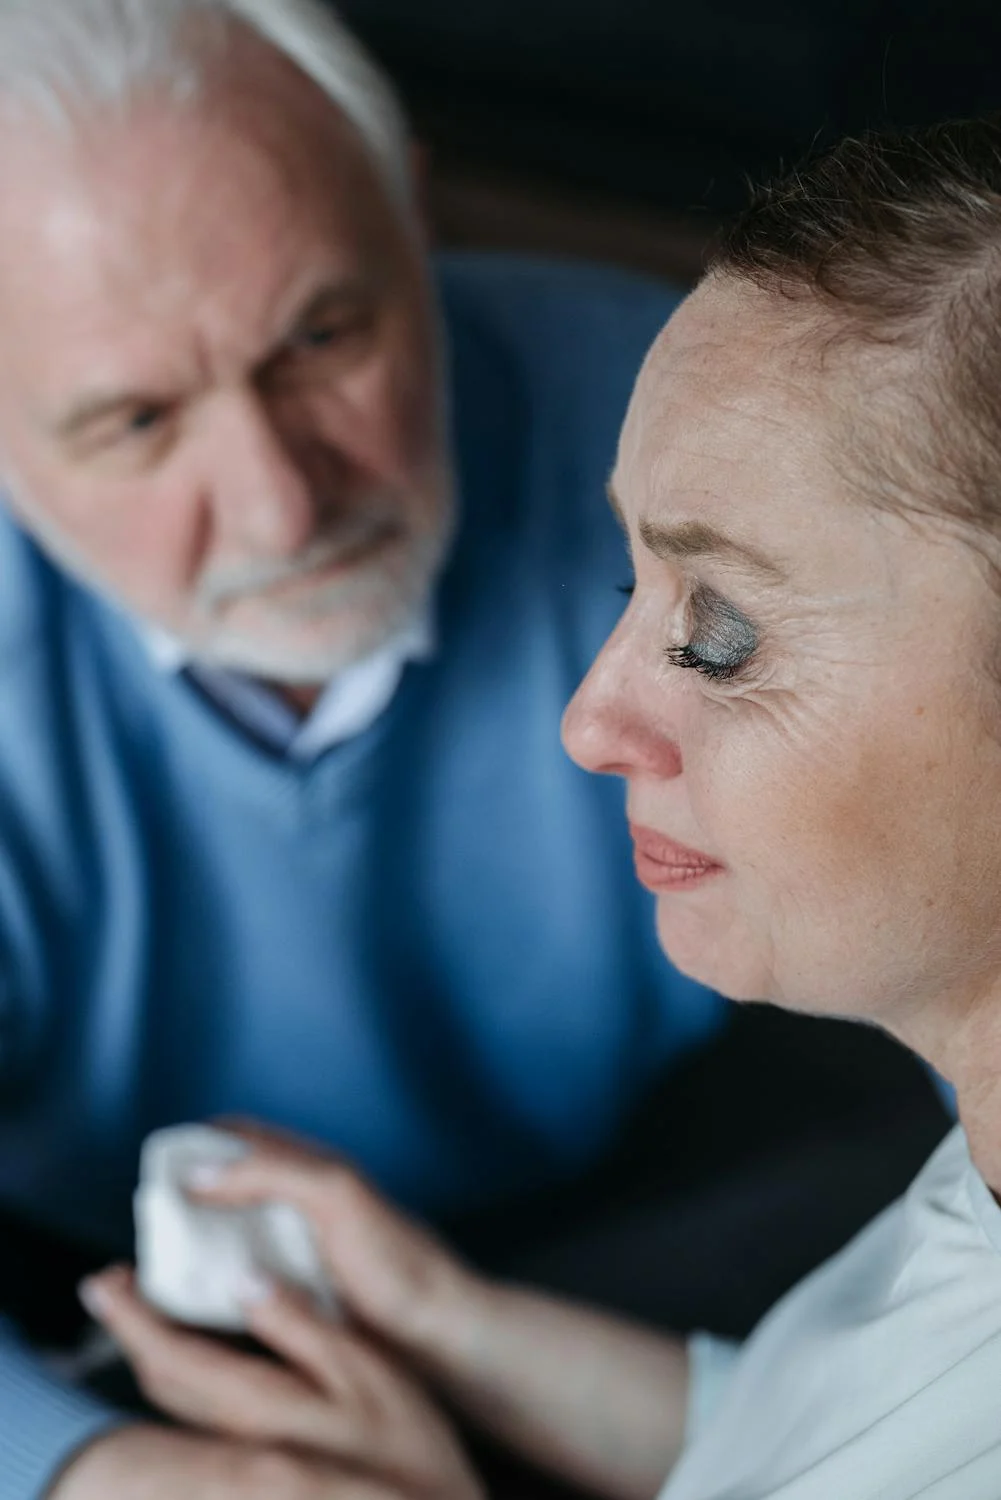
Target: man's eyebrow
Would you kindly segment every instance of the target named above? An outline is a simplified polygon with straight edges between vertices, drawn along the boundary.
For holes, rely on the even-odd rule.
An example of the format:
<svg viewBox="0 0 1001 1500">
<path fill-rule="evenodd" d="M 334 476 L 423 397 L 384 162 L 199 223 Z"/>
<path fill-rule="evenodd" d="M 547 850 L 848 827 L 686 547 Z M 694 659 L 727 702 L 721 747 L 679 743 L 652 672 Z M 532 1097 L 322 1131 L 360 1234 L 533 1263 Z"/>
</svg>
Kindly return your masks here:
<svg viewBox="0 0 1001 1500">
<path fill-rule="evenodd" d="M 667 526 L 644 518 L 638 525 L 638 533 L 645 547 L 657 557 L 667 561 L 682 561 L 695 558 L 714 558 L 735 562 L 770 582 L 784 581 L 785 571 L 771 558 L 757 548 L 732 538 L 706 522 L 691 519 Z M 610 483 L 608 487 L 609 502 L 620 524 L 626 529 L 621 506 Z"/>
<path fill-rule="evenodd" d="M 309 296 L 301 307 L 297 308 L 291 319 L 289 327 L 294 332 L 322 317 L 346 308 L 355 307 L 370 300 L 373 293 L 371 278 L 355 274 L 342 280 L 326 283 Z"/>
<path fill-rule="evenodd" d="M 111 389 L 85 394 L 65 412 L 57 416 L 52 424 L 54 435 L 62 441 L 71 441 L 87 429 L 103 420 L 146 406 L 157 406 L 165 404 L 166 397 L 138 390 Z M 360 275 L 325 283 L 313 293 L 294 311 L 284 338 L 291 337 L 322 317 L 358 306 L 371 297 L 373 289 L 369 278 Z"/>
</svg>

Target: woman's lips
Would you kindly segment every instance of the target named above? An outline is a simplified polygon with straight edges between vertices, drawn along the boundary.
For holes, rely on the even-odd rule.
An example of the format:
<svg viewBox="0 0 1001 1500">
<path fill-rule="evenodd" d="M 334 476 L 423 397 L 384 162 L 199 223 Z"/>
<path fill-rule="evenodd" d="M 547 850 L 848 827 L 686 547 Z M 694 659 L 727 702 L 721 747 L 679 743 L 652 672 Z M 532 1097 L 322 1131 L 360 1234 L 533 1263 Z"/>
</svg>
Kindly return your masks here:
<svg viewBox="0 0 1001 1500">
<path fill-rule="evenodd" d="M 631 823 L 629 827 L 635 848 L 635 865 L 637 876 L 642 884 L 653 891 L 688 889 L 723 871 L 723 866 L 706 855 L 682 845 L 655 830 Z"/>
</svg>

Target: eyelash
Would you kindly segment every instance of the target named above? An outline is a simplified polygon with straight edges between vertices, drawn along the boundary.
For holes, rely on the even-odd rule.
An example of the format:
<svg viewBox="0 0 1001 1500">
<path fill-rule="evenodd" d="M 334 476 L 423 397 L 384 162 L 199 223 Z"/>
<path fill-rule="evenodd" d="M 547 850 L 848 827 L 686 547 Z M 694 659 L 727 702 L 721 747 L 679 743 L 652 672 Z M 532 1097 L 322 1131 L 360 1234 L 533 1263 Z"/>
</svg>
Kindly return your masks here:
<svg viewBox="0 0 1001 1500">
<path fill-rule="evenodd" d="M 716 663 L 699 656 L 692 644 L 687 644 L 666 648 L 665 656 L 671 664 L 684 669 L 694 669 L 710 680 L 719 682 L 732 680 L 742 672 L 747 665 L 747 660 L 731 663 Z"/>
</svg>

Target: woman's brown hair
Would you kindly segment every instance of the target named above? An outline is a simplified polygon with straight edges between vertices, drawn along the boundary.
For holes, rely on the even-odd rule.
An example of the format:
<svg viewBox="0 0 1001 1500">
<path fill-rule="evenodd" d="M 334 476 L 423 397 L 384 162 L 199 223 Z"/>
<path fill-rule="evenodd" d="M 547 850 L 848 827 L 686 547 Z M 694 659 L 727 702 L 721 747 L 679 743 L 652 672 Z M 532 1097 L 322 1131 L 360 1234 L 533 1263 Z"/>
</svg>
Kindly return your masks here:
<svg viewBox="0 0 1001 1500">
<path fill-rule="evenodd" d="M 906 132 L 874 133 L 844 141 L 760 189 L 713 254 L 709 274 L 740 278 L 776 296 L 810 299 L 831 339 L 916 352 L 908 403 L 891 441 L 867 443 L 867 489 L 889 504 L 945 514 L 1001 539 L 1001 115 Z"/>
</svg>

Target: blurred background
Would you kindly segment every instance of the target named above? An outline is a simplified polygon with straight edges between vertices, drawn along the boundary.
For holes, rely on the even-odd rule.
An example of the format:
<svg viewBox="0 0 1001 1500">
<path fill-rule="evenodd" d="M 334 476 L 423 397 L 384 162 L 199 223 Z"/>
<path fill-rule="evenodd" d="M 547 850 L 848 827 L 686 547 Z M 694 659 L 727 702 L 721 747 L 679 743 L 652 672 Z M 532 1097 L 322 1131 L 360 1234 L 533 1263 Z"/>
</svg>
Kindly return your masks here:
<svg viewBox="0 0 1001 1500">
<path fill-rule="evenodd" d="M 816 141 L 887 122 L 908 125 L 1001 107 L 1001 3 L 976 0 L 654 0 L 342 0 L 338 8 L 395 77 L 432 159 L 430 205 L 439 237 L 445 245 L 513 248 L 605 260 L 686 280 L 697 274 L 705 248 L 719 222 L 745 199 L 745 181 L 798 158 Z"/>
</svg>

